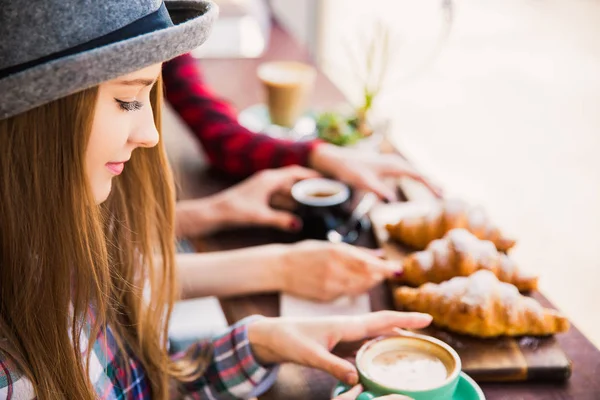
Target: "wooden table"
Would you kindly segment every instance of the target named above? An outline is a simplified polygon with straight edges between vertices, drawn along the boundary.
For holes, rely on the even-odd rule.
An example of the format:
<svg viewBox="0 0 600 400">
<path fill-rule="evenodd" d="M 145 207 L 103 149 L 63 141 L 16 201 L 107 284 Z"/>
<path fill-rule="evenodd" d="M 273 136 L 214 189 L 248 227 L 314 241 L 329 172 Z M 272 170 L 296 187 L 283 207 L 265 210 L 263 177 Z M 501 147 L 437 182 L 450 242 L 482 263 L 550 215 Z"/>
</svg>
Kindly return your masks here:
<svg viewBox="0 0 600 400">
<path fill-rule="evenodd" d="M 575 364 L 572 378 L 565 384 L 541 383 L 517 383 L 485 384 L 481 385 L 489 400 L 567 399 L 586 400 L 600 400 L 600 351 L 591 344 L 575 326 L 568 333 L 558 336 L 558 341 Z M 308 54 L 282 29 L 275 24 L 267 54 L 260 60 L 247 59 L 233 60 L 204 60 L 202 64 L 208 80 L 219 95 L 228 99 L 240 109 L 260 102 L 262 98 L 262 89 L 256 77 L 256 68 L 263 60 L 278 59 L 288 59 L 310 61 Z M 182 198 L 200 197 L 219 191 L 232 183 L 207 170 L 198 159 L 198 148 L 189 145 L 189 137 L 177 141 L 177 158 L 173 160 L 179 176 Z M 282 368 L 278 384 L 263 398 L 276 399 L 327 399 L 334 380 L 325 374 L 312 370 L 287 365 Z M 292 242 L 297 239 L 291 235 L 283 235 L 267 229 L 249 229 L 219 234 L 196 243 L 203 250 L 223 250 L 250 246 L 273 242 Z M 275 294 L 225 299 L 220 300 L 223 310 L 230 324 L 250 314 L 262 314 L 268 316 L 279 316 L 279 297 Z M 344 101 L 343 96 L 323 74 L 319 73 L 312 105 L 316 107 L 330 107 Z M 381 286 L 374 289 L 371 294 L 371 303 L 374 310 L 391 308 L 391 300 L 388 292 Z M 375 241 L 371 234 L 364 234 L 358 243 L 368 247 L 375 247 Z M 548 307 L 549 302 L 540 294 L 535 294 L 536 298 Z"/>
</svg>

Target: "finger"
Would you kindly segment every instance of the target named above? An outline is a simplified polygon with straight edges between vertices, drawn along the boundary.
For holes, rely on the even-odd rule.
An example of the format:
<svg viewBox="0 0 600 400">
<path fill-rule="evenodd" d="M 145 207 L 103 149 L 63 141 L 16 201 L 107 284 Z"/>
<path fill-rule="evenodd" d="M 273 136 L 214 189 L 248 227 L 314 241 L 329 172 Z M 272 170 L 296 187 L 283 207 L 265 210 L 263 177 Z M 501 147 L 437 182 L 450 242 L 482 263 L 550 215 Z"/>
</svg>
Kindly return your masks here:
<svg viewBox="0 0 600 400">
<path fill-rule="evenodd" d="M 321 291 L 322 299 L 327 302 L 334 301 L 343 296 L 353 294 L 357 291 L 351 290 L 358 285 L 364 285 L 362 277 L 348 271 L 343 271 L 338 274 L 333 275 L 331 278 L 326 278 Z"/>
<path fill-rule="evenodd" d="M 271 207 L 282 210 L 292 211 L 298 208 L 298 205 L 294 199 L 291 196 L 276 192 L 272 195 L 269 203 Z"/>
<path fill-rule="evenodd" d="M 431 315 L 422 313 L 412 312 L 381 311 L 366 315 L 364 324 L 367 326 L 367 334 L 370 336 L 375 335 L 392 330 L 396 328 L 404 328 L 413 329 L 426 327 L 431 323 L 432 319 Z"/>
<path fill-rule="evenodd" d="M 438 186 L 431 183 L 431 182 L 426 179 L 422 177 L 409 177 L 419 182 L 425 186 L 436 198 L 441 199 L 443 196 L 443 190 Z"/>
<path fill-rule="evenodd" d="M 371 281 L 366 282 L 365 278 L 361 277 L 356 277 L 353 279 L 345 279 L 344 281 L 331 284 L 328 292 L 332 298 L 329 301 L 338 299 L 343 296 L 358 296 L 369 291 L 374 285 Z"/>
<path fill-rule="evenodd" d="M 375 272 L 376 273 L 370 273 L 366 275 L 362 274 L 352 274 L 344 288 L 344 294 L 349 295 L 359 295 L 369 291 L 375 286 L 381 283 L 386 277 L 384 274 Z"/>
<path fill-rule="evenodd" d="M 303 167 L 298 165 L 286 166 L 288 167 L 279 168 L 278 171 L 284 171 L 290 175 L 295 177 L 299 179 L 304 179 L 323 176 L 319 172 L 309 168 Z"/>
<path fill-rule="evenodd" d="M 385 256 L 385 250 L 380 248 L 376 249 L 364 249 L 376 257 L 380 258 L 384 258 Z"/>
<path fill-rule="evenodd" d="M 391 274 L 385 274 L 385 277 L 388 278 L 393 277 L 398 278 L 403 275 L 404 270 L 403 263 L 397 260 L 387 260 L 388 264 L 391 270 Z M 357 247 L 380 259 L 386 260 L 386 254 L 385 250 L 380 248 L 378 249 L 370 249 L 362 247 Z"/>
<path fill-rule="evenodd" d="M 291 192 L 291 188 L 296 182 L 301 180 L 319 177 L 322 176 L 317 171 L 299 166 L 291 166 L 274 170 L 273 171 L 270 178 L 271 187 L 278 188 L 278 190 L 284 193 L 288 193 Z"/>
<path fill-rule="evenodd" d="M 373 400 L 413 400 L 412 398 L 407 396 L 395 394 L 391 394 L 393 395 L 387 395 L 382 397 L 378 397 L 375 399 Z"/>
<path fill-rule="evenodd" d="M 406 177 L 417 181 L 421 183 L 429 189 L 435 196 L 439 198 L 442 196 L 442 189 L 433 184 L 421 174 L 416 171 L 411 167 L 401 160 L 394 158 L 383 163 L 381 173 L 384 175 L 398 177 Z"/>
<path fill-rule="evenodd" d="M 380 258 L 384 258 L 386 254 L 385 255 L 385 250 L 381 248 L 373 249 L 361 246 L 353 246 L 356 248 L 364 251 L 376 257 Z"/>
<path fill-rule="evenodd" d="M 369 292 L 374 287 L 382 282 L 387 277 L 380 273 L 369 274 L 350 272 L 340 273 L 337 279 L 328 281 L 325 286 L 325 290 L 321 291 L 324 301 L 331 301 L 343 296 L 349 296 L 354 297 Z"/>
<path fill-rule="evenodd" d="M 294 214 L 289 212 L 283 211 L 274 210 L 270 209 L 258 218 L 260 224 L 277 228 L 286 231 L 294 231 L 296 232 L 302 230 L 302 221 Z"/>
<path fill-rule="evenodd" d="M 379 278 L 373 278 L 365 279 L 345 288 L 344 293 L 345 295 L 354 296 L 358 296 L 368 292 L 374 287 L 381 283 L 384 277 L 380 275 Z"/>
<path fill-rule="evenodd" d="M 346 255 L 349 259 L 346 264 L 350 266 L 356 271 L 360 271 L 364 275 L 377 273 L 389 277 L 399 274 L 402 270 L 402 264 L 400 261 L 392 260 L 384 260 L 374 255 L 370 251 L 366 251 L 356 247 L 348 246 L 346 250 Z"/>
<path fill-rule="evenodd" d="M 349 385 L 356 385 L 358 382 L 358 374 L 354 365 L 348 361 L 334 355 L 324 348 L 319 346 L 310 349 L 310 353 L 307 362 L 308 366 L 322 370 L 333 376 L 337 379 Z"/>
<path fill-rule="evenodd" d="M 351 340 L 358 340 L 362 338 L 394 333 L 394 328 L 405 328 L 414 329 L 426 327 L 431 323 L 432 319 L 431 315 L 420 313 L 412 313 L 389 311 L 381 311 L 360 316 L 347 318 L 347 320 L 343 319 L 338 320 L 341 330 L 342 340 L 346 341 Z"/>
<path fill-rule="evenodd" d="M 374 174 L 363 174 L 357 177 L 356 186 L 361 189 L 374 192 L 378 197 L 385 200 L 389 202 L 397 201 L 398 197 L 394 189 L 387 184 L 380 178 Z"/>
<path fill-rule="evenodd" d="M 361 393 L 362 393 L 363 389 L 361 385 L 356 385 L 350 390 L 338 396 L 331 400 L 356 400 L 356 397 Z"/>
</svg>

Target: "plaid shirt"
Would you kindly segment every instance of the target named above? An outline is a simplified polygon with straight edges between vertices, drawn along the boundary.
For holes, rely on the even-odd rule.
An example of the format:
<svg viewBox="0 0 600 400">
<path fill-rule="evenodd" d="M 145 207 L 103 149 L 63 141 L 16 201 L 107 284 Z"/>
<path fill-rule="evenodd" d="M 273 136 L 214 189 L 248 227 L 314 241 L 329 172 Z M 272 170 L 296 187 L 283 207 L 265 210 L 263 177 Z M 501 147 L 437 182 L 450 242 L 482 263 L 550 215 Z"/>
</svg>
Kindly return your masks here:
<svg viewBox="0 0 600 400">
<path fill-rule="evenodd" d="M 186 399 L 241 399 L 255 397 L 265 392 L 276 379 L 277 367 L 265 368 L 254 359 L 247 336 L 247 323 L 259 317 L 253 316 L 240 321 L 225 332 L 213 338 L 214 353 L 212 362 L 203 376 L 198 380 L 180 385 Z M 105 332 L 100 334 L 93 344 L 89 372 L 91 381 L 96 390 L 99 399 L 114 400 L 151 400 L 150 386 L 140 363 L 131 355 L 124 356 L 131 369 L 130 380 L 125 370 L 121 368 L 123 355 L 118 353 L 118 349 L 109 326 Z M 28 400 L 36 398 L 32 383 L 16 368 L 14 364 L 0 352 L 0 399 L 17 400 Z M 198 342 L 193 345 L 198 347 L 197 355 L 208 342 Z M 82 348 L 87 348 L 87 339 L 83 338 Z M 180 353 L 172 357 L 177 358 L 184 354 Z"/>
<path fill-rule="evenodd" d="M 280 167 L 290 165 L 307 165 L 310 152 L 319 143 L 318 141 L 298 143 L 274 138 L 249 131 L 238 123 L 234 110 L 228 103 L 216 97 L 205 84 L 198 63 L 191 55 L 185 54 L 165 63 L 163 67 L 163 76 L 166 98 L 175 110 L 190 128 L 201 143 L 212 166 L 232 176 L 243 177 L 263 169 Z"/>
</svg>

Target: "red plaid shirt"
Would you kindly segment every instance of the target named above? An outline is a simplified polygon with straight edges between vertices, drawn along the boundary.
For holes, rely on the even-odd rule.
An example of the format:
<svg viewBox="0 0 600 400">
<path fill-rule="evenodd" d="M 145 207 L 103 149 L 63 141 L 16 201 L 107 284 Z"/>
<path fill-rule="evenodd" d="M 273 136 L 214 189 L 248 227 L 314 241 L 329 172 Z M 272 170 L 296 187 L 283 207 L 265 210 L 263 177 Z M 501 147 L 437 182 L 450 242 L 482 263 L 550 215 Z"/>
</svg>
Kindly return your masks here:
<svg viewBox="0 0 600 400">
<path fill-rule="evenodd" d="M 298 143 L 277 139 L 250 131 L 239 124 L 232 106 L 223 100 L 216 97 L 206 85 L 197 62 L 191 55 L 185 54 L 163 64 L 163 76 L 165 87 L 166 99 L 190 128 L 201 143 L 212 166 L 233 176 L 239 177 L 246 176 L 263 169 L 280 167 L 294 164 L 307 165 L 310 152 L 318 142 L 310 142 Z"/>
</svg>

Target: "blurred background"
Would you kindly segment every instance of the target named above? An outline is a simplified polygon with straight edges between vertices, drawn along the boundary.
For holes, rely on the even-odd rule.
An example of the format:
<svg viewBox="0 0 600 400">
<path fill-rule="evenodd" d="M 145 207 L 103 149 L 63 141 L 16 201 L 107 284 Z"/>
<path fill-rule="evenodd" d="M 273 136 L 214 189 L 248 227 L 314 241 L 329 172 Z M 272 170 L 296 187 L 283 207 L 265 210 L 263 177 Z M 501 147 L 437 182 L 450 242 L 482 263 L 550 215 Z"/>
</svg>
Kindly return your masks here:
<svg viewBox="0 0 600 400">
<path fill-rule="evenodd" d="M 596 345 L 600 345 L 600 269 L 600 3 L 594 0 L 362 0 L 219 0 L 222 16 L 209 43 L 194 55 L 201 57 L 259 57 L 268 42 L 271 21 L 270 13 L 309 50 L 315 62 L 343 92 L 351 103 L 360 103 L 364 85 L 365 43 L 384 27 L 388 38 L 389 57 L 381 92 L 373 106 L 373 112 L 390 121 L 389 138 L 425 173 L 445 188 L 446 193 L 484 206 L 496 223 L 519 239 L 513 255 L 522 266 L 541 275 L 541 289 Z"/>
</svg>

